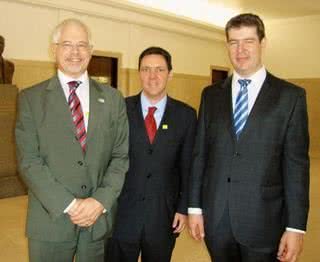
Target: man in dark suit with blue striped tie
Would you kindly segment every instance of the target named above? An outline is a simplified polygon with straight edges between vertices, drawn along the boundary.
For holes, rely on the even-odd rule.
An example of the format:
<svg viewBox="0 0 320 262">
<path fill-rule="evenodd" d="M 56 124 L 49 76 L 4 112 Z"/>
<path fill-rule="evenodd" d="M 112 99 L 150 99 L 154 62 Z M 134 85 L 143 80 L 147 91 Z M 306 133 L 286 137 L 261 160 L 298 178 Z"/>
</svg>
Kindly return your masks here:
<svg viewBox="0 0 320 262">
<path fill-rule="evenodd" d="M 304 235 L 306 228 L 309 205 L 309 163 L 308 150 L 309 142 L 306 97 L 305 90 L 268 73 L 262 63 L 262 53 L 266 44 L 264 25 L 262 20 L 255 14 L 241 14 L 231 19 L 226 26 L 227 49 L 234 69 L 233 75 L 226 79 L 204 89 L 201 102 L 191 177 L 191 185 L 189 207 L 189 221 L 190 231 L 195 240 L 204 238 L 211 257 L 216 262 L 247 262 L 296 261 L 302 249 Z"/>
</svg>

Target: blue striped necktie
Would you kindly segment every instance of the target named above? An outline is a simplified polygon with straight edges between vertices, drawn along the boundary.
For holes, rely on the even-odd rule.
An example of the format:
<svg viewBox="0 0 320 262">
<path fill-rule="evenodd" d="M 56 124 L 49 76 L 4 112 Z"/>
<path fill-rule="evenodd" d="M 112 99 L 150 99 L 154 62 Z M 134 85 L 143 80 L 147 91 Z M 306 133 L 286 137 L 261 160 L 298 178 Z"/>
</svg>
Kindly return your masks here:
<svg viewBox="0 0 320 262">
<path fill-rule="evenodd" d="M 240 90 L 236 98 L 235 108 L 233 117 L 234 119 L 234 128 L 236 135 L 237 139 L 239 139 L 240 134 L 244 127 L 247 119 L 248 117 L 248 93 L 247 86 L 250 84 L 251 80 L 247 79 L 239 79 L 238 82 L 240 85 Z"/>
</svg>

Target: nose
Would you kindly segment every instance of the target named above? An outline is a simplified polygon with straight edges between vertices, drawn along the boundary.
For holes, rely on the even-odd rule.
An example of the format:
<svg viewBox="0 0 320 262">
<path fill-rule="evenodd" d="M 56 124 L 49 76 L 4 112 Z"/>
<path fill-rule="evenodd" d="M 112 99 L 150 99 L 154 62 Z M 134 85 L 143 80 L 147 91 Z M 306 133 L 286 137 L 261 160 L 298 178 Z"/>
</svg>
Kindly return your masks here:
<svg viewBox="0 0 320 262">
<path fill-rule="evenodd" d="M 241 53 L 245 50 L 245 46 L 244 43 L 240 42 L 239 42 L 237 46 L 237 50 L 240 54 Z"/>
<path fill-rule="evenodd" d="M 150 70 L 149 76 L 151 79 L 156 78 L 156 76 L 157 74 L 155 69 L 151 69 L 153 70 Z"/>
<path fill-rule="evenodd" d="M 79 49 L 77 45 L 72 45 L 72 47 L 71 52 L 74 53 L 79 53 Z"/>
</svg>

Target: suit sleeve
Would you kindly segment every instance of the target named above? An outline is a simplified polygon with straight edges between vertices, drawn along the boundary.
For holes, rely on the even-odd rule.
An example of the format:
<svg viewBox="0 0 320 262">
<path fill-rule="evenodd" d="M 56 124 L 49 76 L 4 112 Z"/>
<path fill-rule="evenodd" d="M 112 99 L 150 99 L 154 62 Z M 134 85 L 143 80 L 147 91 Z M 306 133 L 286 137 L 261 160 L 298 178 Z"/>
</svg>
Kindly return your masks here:
<svg viewBox="0 0 320 262">
<path fill-rule="evenodd" d="M 114 103 L 113 104 L 115 108 L 114 113 L 114 120 L 116 127 L 116 133 L 114 141 L 110 141 L 113 145 L 111 159 L 109 160 L 109 164 L 105 174 L 101 185 L 92 195 L 92 197 L 99 201 L 104 207 L 108 212 L 112 207 L 116 201 L 121 191 L 124 181 L 125 175 L 128 169 L 129 162 L 128 155 L 128 141 L 129 131 L 127 115 L 125 103 L 123 98 L 118 91 L 117 94 L 112 98 Z"/>
<path fill-rule="evenodd" d="M 54 219 L 62 215 L 64 210 L 72 201 L 75 197 L 69 191 L 50 174 L 50 171 L 44 160 L 40 155 L 39 148 L 39 141 L 36 126 L 33 115 L 31 102 L 28 96 L 22 91 L 19 96 L 17 121 L 15 131 L 18 163 L 20 174 L 27 185 L 29 190 L 41 203 L 44 208 L 50 215 Z"/>
<path fill-rule="evenodd" d="M 184 139 L 182 143 L 182 148 L 179 161 L 180 161 L 181 186 L 180 195 L 178 203 L 177 212 L 183 214 L 187 214 L 188 202 L 188 187 L 189 179 L 191 168 L 192 152 L 194 144 L 196 125 L 196 114 L 195 110 L 192 110 L 185 121 L 189 124 L 188 125 Z"/>
<path fill-rule="evenodd" d="M 195 142 L 192 159 L 192 166 L 190 175 L 189 190 L 189 200 L 188 207 L 193 208 L 202 208 L 201 199 L 201 194 L 204 172 L 207 157 L 206 134 L 206 110 L 205 106 L 206 102 L 206 88 L 202 94 L 197 126 Z"/>
<path fill-rule="evenodd" d="M 287 227 L 299 229 L 305 231 L 307 222 L 309 206 L 309 158 L 308 154 L 309 146 L 308 118 L 307 111 L 305 90 L 297 97 L 297 98 L 289 123 L 285 139 L 284 148 L 283 167 L 285 194 L 285 201 L 287 213 Z"/>
</svg>

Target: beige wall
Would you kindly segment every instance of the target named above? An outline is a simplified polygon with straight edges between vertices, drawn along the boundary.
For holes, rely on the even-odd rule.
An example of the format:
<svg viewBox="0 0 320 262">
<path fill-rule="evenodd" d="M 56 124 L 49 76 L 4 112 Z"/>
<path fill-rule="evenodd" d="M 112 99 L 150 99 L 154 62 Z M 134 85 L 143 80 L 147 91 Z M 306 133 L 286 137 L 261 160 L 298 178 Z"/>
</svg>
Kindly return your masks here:
<svg viewBox="0 0 320 262">
<path fill-rule="evenodd" d="M 305 17 L 297 19 L 290 19 L 271 22 L 267 24 L 267 38 L 268 38 L 266 54 L 265 58 L 266 64 L 271 71 L 284 78 L 319 78 L 320 74 L 319 44 L 320 40 L 320 16 L 315 16 L 311 17 Z"/>
<path fill-rule="evenodd" d="M 121 54 L 120 87 L 125 96 L 137 93 L 140 89 L 137 71 L 137 64 L 138 56 L 143 49 L 151 45 L 161 46 L 169 50 L 173 56 L 174 77 L 169 86 L 169 94 L 190 104 L 194 107 L 198 108 L 201 90 L 210 83 L 210 66 L 229 67 L 224 41 L 224 34 L 222 30 L 205 25 L 195 24 L 170 16 L 138 11 L 134 8 L 124 8 L 119 1 L 111 0 L 106 1 L 100 0 L 13 0 L 9 1 L 0 1 L 0 8 L 1 12 L 0 21 L 1 34 L 5 36 L 7 45 L 4 56 L 13 60 L 16 66 L 14 82 L 21 89 L 48 78 L 54 74 L 55 70 L 53 60 L 49 51 L 50 34 L 54 26 L 63 19 L 69 17 L 78 17 L 87 23 L 93 32 L 94 49 L 100 52 L 113 52 Z M 307 88 L 308 96 L 312 148 L 319 148 L 319 143 L 317 118 L 320 112 L 318 105 L 319 92 L 320 60 L 316 57 L 320 35 L 320 16 L 284 20 L 267 23 L 267 31 L 268 43 L 265 58 L 265 64 L 271 72 L 284 78 L 290 79 Z"/>
<path fill-rule="evenodd" d="M 289 81 L 305 88 L 307 95 L 308 114 L 310 139 L 310 156 L 313 157 L 320 158 L 320 131 L 319 133 L 320 127 L 320 123 L 319 119 L 320 113 L 320 105 L 319 101 L 320 95 L 320 78 L 315 79 L 289 79 Z"/>
<path fill-rule="evenodd" d="M 187 21 L 179 20 L 170 16 L 156 17 L 117 7 L 110 6 L 114 1 L 103 1 L 107 4 L 98 4 L 87 1 L 74 0 L 66 1 L 35 0 L 25 1 L 13 0 L 9 2 L 0 0 L 1 15 L 0 20 L 1 33 L 5 36 L 7 45 L 4 56 L 10 59 L 17 59 L 37 61 L 53 61 L 49 48 L 50 35 L 54 26 L 64 18 L 73 17 L 79 18 L 89 25 L 92 31 L 94 47 L 95 50 L 122 53 L 122 68 L 137 68 L 137 59 L 142 50 L 152 45 L 158 45 L 167 49 L 172 53 L 174 72 L 189 74 L 208 76 L 210 72 L 210 65 L 227 66 L 228 61 L 223 41 L 224 37 L 222 30 L 212 27 L 191 24 Z"/>
</svg>

